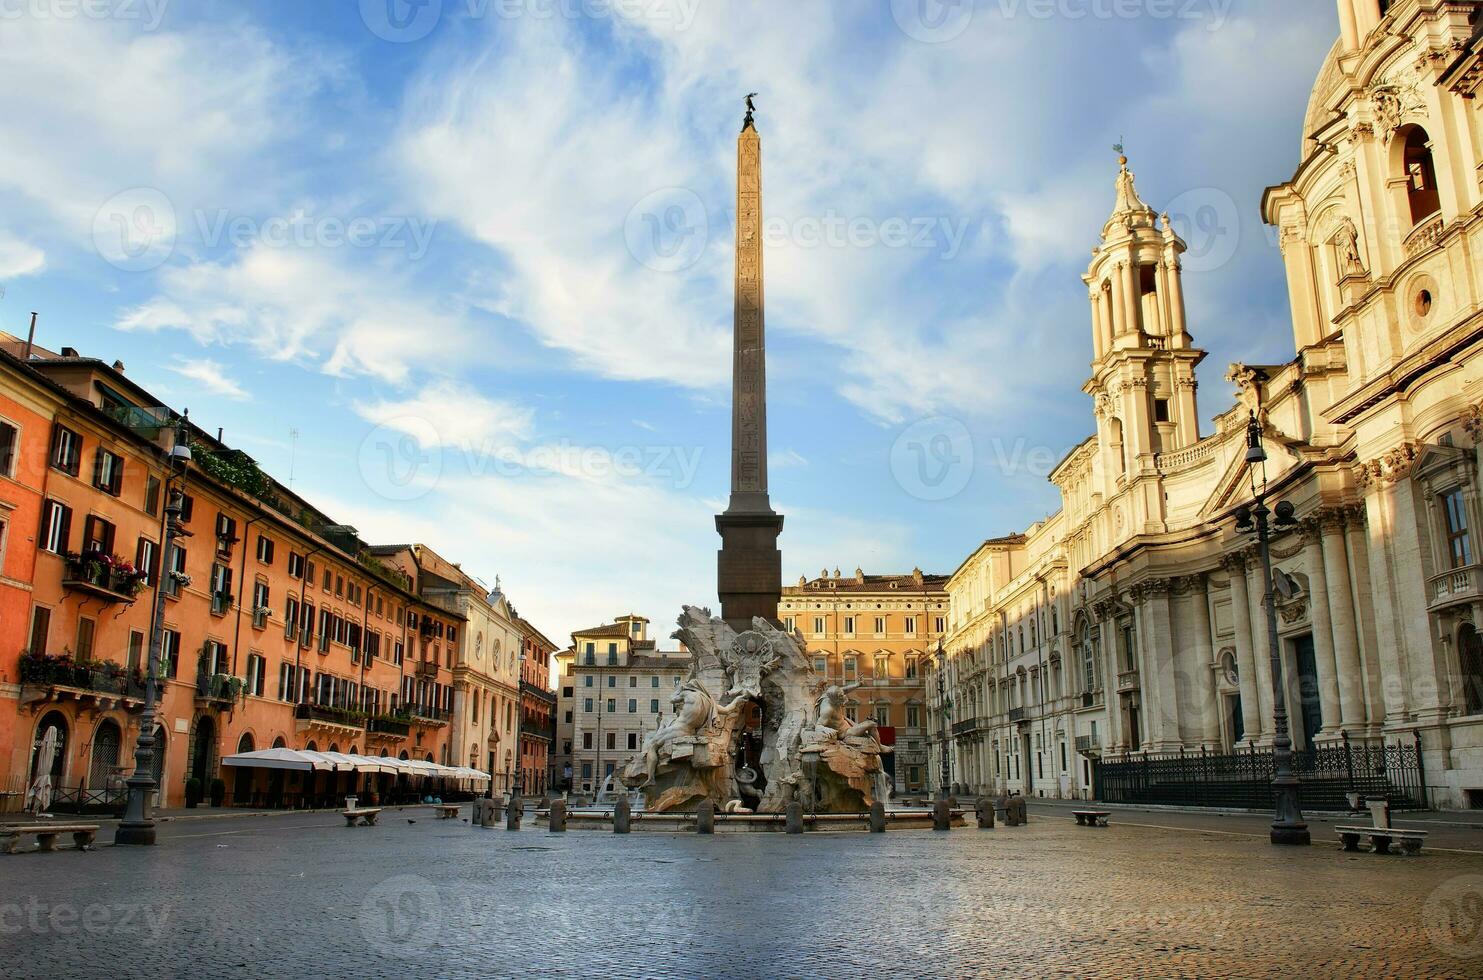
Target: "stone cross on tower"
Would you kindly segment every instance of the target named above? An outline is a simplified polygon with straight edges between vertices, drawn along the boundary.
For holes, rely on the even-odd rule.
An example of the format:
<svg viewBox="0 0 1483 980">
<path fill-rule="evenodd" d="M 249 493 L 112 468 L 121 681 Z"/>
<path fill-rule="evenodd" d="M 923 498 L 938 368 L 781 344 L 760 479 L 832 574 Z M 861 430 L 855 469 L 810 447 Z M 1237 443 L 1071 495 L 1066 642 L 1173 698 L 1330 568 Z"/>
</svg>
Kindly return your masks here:
<svg viewBox="0 0 1483 980">
<path fill-rule="evenodd" d="M 722 617 L 737 630 L 749 629 L 752 617 L 759 616 L 775 622 L 781 589 L 781 554 L 776 545 L 784 518 L 773 511 L 769 503 L 767 468 L 765 350 L 760 137 L 754 125 L 752 96 L 748 96 L 743 128 L 738 138 L 734 323 L 731 491 L 727 510 L 715 518 L 723 542 L 718 558 L 718 588 Z"/>
</svg>

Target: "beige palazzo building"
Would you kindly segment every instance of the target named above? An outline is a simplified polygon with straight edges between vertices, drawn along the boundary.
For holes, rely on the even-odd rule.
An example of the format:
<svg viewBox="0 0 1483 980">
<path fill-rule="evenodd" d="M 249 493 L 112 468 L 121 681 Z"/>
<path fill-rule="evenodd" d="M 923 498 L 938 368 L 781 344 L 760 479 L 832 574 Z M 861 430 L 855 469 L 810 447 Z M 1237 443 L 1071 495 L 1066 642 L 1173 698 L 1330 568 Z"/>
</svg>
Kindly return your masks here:
<svg viewBox="0 0 1483 980">
<path fill-rule="evenodd" d="M 1095 430 L 1050 474 L 1063 500 L 1059 512 L 1022 534 L 984 542 L 951 577 L 946 692 L 953 784 L 1057 796 L 1087 796 L 1097 759 L 1174 758 L 1271 746 L 1274 698 L 1263 576 L 1252 535 L 1235 528 L 1255 481 L 1295 507 L 1297 527 L 1273 533 L 1272 553 L 1282 675 L 1295 746 L 1419 750 L 1427 802 L 1440 807 L 1483 807 L 1483 569 L 1473 531 L 1482 523 L 1479 446 L 1483 439 L 1483 124 L 1477 90 L 1483 77 L 1483 5 L 1473 0 L 1338 0 L 1342 34 L 1324 61 L 1307 109 L 1298 170 L 1263 196 L 1263 219 L 1276 228 L 1291 301 L 1294 355 L 1281 365 L 1231 364 L 1235 401 L 1202 433 L 1193 368 L 1204 358 L 1186 321 L 1181 264 L 1185 243 L 1139 193 L 1125 159 L 1115 182 L 1114 206 L 1085 275 L 1094 354 L 1086 384 Z M 1248 420 L 1255 415 L 1269 459 L 1255 473 L 1246 462 Z M 943 722 L 934 677 L 926 684 L 933 734 Z M 943 740 L 934 735 L 934 780 Z"/>
</svg>

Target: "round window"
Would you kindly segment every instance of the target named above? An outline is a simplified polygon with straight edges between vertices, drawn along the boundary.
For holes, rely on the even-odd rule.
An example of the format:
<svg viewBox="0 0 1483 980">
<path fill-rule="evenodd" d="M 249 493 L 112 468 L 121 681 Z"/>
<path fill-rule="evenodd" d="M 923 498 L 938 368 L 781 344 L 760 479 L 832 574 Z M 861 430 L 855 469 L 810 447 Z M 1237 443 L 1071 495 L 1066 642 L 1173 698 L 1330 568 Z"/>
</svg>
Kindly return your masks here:
<svg viewBox="0 0 1483 980">
<path fill-rule="evenodd" d="M 1417 292 L 1414 303 L 1414 308 L 1417 316 L 1423 319 L 1430 315 L 1433 305 L 1433 295 L 1429 289 L 1422 289 Z"/>
</svg>

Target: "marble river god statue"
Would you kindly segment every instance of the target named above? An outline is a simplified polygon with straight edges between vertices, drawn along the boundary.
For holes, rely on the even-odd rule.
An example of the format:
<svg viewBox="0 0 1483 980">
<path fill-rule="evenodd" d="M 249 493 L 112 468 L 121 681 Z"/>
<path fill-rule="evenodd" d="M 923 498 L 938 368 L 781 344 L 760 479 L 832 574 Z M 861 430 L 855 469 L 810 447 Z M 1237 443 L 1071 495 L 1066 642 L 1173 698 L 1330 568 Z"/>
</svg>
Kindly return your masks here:
<svg viewBox="0 0 1483 980">
<path fill-rule="evenodd" d="M 709 798 L 720 811 L 780 813 L 795 798 L 810 812 L 863 812 L 881 793 L 883 751 L 874 722 L 850 723 L 845 714 L 846 697 L 857 685 L 832 685 L 815 673 L 800 635 L 784 633 L 765 619 L 755 618 L 750 629 L 738 633 L 707 609 L 686 606 L 674 634 L 695 656 L 690 674 L 671 699 L 672 716 L 645 737 L 637 754 L 627 762 L 620 777 L 626 787 L 644 792 L 646 809 L 652 812 L 689 811 Z"/>
</svg>

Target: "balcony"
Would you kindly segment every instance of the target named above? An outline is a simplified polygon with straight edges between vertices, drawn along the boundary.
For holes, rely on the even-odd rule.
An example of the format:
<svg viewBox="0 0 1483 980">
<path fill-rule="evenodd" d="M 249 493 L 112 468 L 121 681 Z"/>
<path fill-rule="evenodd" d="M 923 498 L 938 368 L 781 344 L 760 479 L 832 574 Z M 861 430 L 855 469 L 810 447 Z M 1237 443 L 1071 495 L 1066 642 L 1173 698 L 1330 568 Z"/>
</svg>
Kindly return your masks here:
<svg viewBox="0 0 1483 980">
<path fill-rule="evenodd" d="M 62 583 L 65 589 L 79 591 L 110 604 L 118 602 L 132 603 L 147 584 L 145 575 L 135 570 L 131 564 L 117 556 L 100 553 L 66 555 Z"/>
<path fill-rule="evenodd" d="M 1433 246 L 1441 239 L 1445 226 L 1444 216 L 1439 212 L 1429 218 L 1423 219 L 1408 235 L 1403 244 L 1404 254 L 1408 259 Z"/>
<path fill-rule="evenodd" d="M 1023 723 L 1028 721 L 1028 709 L 1024 707 L 1013 707 L 1009 709 L 1008 718 L 1011 724 Z"/>
<path fill-rule="evenodd" d="M 448 724 L 452 713 L 444 709 L 423 705 L 410 705 L 409 709 L 413 723 L 428 726 L 440 726 Z"/>
<path fill-rule="evenodd" d="M 34 705 L 41 702 L 73 700 L 98 710 L 121 708 L 132 711 L 142 707 L 145 688 L 144 680 L 138 670 L 129 671 L 121 665 L 110 661 L 76 661 L 67 656 L 58 657 L 41 654 L 24 654 L 19 661 L 19 674 L 22 690 L 22 702 Z"/>
<path fill-rule="evenodd" d="M 439 665 L 435 660 L 418 661 L 415 668 L 415 676 L 425 678 L 434 678 L 438 675 Z"/>
<path fill-rule="evenodd" d="M 1428 579 L 1427 590 L 1429 611 L 1439 611 L 1448 607 L 1478 601 L 1483 595 L 1483 565 L 1473 564 L 1444 572 Z"/>
<path fill-rule="evenodd" d="M 1100 741 L 1098 736 L 1077 736 L 1075 740 L 1075 749 L 1077 753 L 1088 756 L 1100 753 Z"/>
<path fill-rule="evenodd" d="M 310 703 L 302 703 L 295 706 L 294 714 L 296 732 L 318 731 L 349 736 L 357 735 L 365 730 L 365 713 L 351 709 L 326 706 Z"/>
<path fill-rule="evenodd" d="M 409 714 L 398 713 L 390 715 L 373 716 L 368 719 L 366 725 L 366 730 L 368 737 L 381 737 L 391 739 L 405 739 L 410 734 L 411 718 Z"/>
<path fill-rule="evenodd" d="M 212 593 L 210 610 L 213 616 L 224 616 L 230 609 L 232 602 L 232 598 L 230 593 Z"/>
<path fill-rule="evenodd" d="M 1080 708 L 1085 709 L 1098 707 L 1102 705 L 1104 700 L 1104 692 L 1100 689 L 1082 692 L 1079 696 Z"/>
<path fill-rule="evenodd" d="M 218 673 L 198 673 L 195 699 L 214 707 L 223 708 L 231 708 L 240 700 L 245 700 L 246 683 L 243 679 L 230 674 Z"/>
<path fill-rule="evenodd" d="M 1135 691 L 1139 689 L 1139 675 L 1137 669 L 1133 670 L 1123 671 L 1118 674 L 1118 690 L 1120 693 L 1124 692 Z"/>
<path fill-rule="evenodd" d="M 966 735 L 978 730 L 981 724 L 981 720 L 975 717 L 954 723 L 952 726 L 952 734 L 955 736 Z"/>
</svg>

